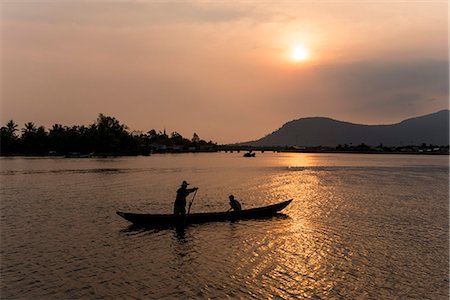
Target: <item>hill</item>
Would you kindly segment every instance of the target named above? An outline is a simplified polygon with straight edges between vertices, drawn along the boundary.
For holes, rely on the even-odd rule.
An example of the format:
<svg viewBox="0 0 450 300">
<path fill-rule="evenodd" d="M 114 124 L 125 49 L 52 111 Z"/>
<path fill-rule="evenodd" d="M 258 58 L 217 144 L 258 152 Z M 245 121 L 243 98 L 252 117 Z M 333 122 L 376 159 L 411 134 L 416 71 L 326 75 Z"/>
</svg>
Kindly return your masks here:
<svg viewBox="0 0 450 300">
<path fill-rule="evenodd" d="M 304 146 L 309 147 L 320 146 L 335 147 L 340 144 L 357 145 L 363 143 L 367 145 L 374 146 L 382 144 L 388 146 L 419 145 L 423 143 L 444 146 L 449 145 L 449 110 L 443 110 L 438 112 L 418 117 L 408 119 L 396 124 L 386 125 L 369 125 L 355 124 L 322 117 L 315 117 L 303 118 L 286 123 L 279 129 L 258 140 L 238 144 L 244 146 Z"/>
</svg>

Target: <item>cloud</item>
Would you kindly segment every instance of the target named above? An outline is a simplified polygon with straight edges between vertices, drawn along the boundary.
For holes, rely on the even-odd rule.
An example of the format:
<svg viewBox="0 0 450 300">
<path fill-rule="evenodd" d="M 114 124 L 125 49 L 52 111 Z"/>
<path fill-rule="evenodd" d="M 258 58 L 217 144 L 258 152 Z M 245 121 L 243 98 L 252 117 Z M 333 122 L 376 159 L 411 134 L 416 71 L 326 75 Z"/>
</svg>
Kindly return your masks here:
<svg viewBox="0 0 450 300">
<path fill-rule="evenodd" d="M 246 17 L 250 12 L 246 5 L 236 5 L 218 2 L 205 5 L 196 1 L 168 1 L 164 2 L 134 1 L 119 2 L 103 1 L 96 1 L 92 2 L 84 1 L 38 2 L 19 2 L 7 2 L 3 4 L 2 18 L 6 21 L 38 22 L 55 24 L 56 23 L 62 24 L 66 23 L 79 24 L 86 26 L 123 26 L 128 27 L 170 24 L 230 22 Z"/>
<path fill-rule="evenodd" d="M 309 114 L 331 116 L 365 123 L 370 122 L 388 122 L 392 120 L 410 116 L 422 112 L 432 112 L 448 106 L 449 84 L 448 60 L 416 60 L 416 61 L 372 62 L 359 62 L 348 64 L 341 64 L 322 66 L 307 71 L 299 71 L 295 78 L 280 87 L 283 91 L 270 95 L 278 99 L 277 107 L 285 112 L 288 110 L 305 116 Z"/>
</svg>

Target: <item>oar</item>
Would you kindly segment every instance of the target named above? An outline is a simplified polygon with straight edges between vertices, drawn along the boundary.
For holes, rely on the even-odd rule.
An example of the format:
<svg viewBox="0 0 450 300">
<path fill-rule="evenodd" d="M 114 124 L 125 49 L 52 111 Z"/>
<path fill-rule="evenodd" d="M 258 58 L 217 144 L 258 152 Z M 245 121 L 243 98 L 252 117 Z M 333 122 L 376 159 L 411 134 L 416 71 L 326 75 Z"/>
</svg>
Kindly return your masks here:
<svg viewBox="0 0 450 300">
<path fill-rule="evenodd" d="M 183 224 L 183 228 L 186 224 L 187 220 L 189 213 L 190 215 L 190 210 L 193 202 L 195 198 L 197 191 L 197 189 L 194 193 L 192 200 L 189 202 L 188 211 L 186 215 L 185 216 L 184 222 Z"/>
<path fill-rule="evenodd" d="M 187 215 L 189 215 L 191 207 L 195 198 L 196 194 L 198 190 L 199 189 L 195 190 L 193 197 L 189 204 L 188 209 Z"/>
</svg>

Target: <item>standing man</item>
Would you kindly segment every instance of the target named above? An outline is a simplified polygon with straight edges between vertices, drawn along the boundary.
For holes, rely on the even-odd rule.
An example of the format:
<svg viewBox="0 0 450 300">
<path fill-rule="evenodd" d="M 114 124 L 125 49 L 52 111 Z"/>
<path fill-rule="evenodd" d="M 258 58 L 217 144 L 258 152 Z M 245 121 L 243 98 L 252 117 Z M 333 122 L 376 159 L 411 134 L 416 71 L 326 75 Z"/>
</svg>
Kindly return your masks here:
<svg viewBox="0 0 450 300">
<path fill-rule="evenodd" d="M 187 186 L 190 184 L 185 181 L 183 181 L 180 187 L 177 191 L 176 199 L 174 205 L 174 213 L 175 215 L 186 214 L 186 197 L 191 193 L 198 190 L 198 187 L 190 188 L 192 189 L 187 189 Z"/>
</svg>

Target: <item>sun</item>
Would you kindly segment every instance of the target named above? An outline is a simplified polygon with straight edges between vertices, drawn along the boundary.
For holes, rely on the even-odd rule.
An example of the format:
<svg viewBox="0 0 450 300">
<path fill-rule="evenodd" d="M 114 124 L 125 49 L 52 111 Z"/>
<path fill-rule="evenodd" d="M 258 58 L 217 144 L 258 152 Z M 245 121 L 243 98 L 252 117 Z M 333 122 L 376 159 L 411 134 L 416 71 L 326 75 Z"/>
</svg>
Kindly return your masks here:
<svg viewBox="0 0 450 300">
<path fill-rule="evenodd" d="M 305 47 L 300 45 L 295 45 L 297 46 L 292 47 L 291 52 L 291 59 L 296 62 L 299 62 L 307 60 L 310 56 L 310 51 L 306 48 Z"/>
</svg>

